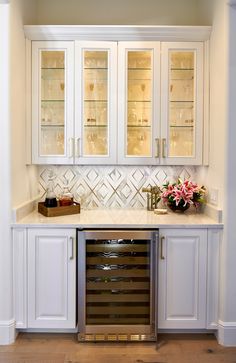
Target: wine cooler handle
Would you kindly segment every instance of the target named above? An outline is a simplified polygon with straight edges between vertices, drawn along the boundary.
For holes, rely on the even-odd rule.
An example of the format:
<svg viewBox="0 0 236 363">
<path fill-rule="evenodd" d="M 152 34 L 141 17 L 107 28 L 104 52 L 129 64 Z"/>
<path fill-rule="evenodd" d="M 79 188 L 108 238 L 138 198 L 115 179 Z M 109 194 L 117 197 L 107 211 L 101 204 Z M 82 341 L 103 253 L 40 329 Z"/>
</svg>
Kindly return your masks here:
<svg viewBox="0 0 236 363">
<path fill-rule="evenodd" d="M 80 156 L 80 138 L 76 138 L 75 141 L 75 156 L 78 157 Z"/>
<path fill-rule="evenodd" d="M 70 248 L 71 246 L 70 260 L 73 260 L 74 258 L 74 238 L 72 237 L 70 237 Z"/>
<path fill-rule="evenodd" d="M 160 238 L 161 242 L 160 245 L 160 257 L 163 261 L 165 258 L 163 250 L 163 245 L 165 238 L 164 236 L 161 236 L 161 240 Z"/>
<path fill-rule="evenodd" d="M 166 148 L 166 140 L 164 137 L 162 140 L 162 157 L 165 158 L 166 158 L 166 152 L 165 154 Z"/>
<path fill-rule="evenodd" d="M 155 138 L 156 146 L 156 153 L 155 157 L 158 158 L 159 158 L 160 154 L 160 145 L 159 138 Z"/>
</svg>

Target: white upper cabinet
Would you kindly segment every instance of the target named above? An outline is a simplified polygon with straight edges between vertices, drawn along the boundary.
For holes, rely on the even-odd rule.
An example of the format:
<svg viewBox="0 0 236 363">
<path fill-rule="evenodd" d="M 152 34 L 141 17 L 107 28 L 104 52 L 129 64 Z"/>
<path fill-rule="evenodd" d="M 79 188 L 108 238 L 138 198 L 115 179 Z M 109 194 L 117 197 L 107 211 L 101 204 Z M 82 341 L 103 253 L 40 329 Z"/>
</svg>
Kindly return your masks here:
<svg viewBox="0 0 236 363">
<path fill-rule="evenodd" d="M 74 105 L 73 101 L 74 93 L 74 42 L 43 42 L 33 42 L 32 49 L 32 162 L 36 164 L 69 164 L 73 163 L 73 135 Z"/>
<path fill-rule="evenodd" d="M 117 82 L 117 45 L 113 42 L 76 42 L 75 53 L 75 164 L 112 164 L 116 163 L 116 136 L 117 114 L 116 104 Z"/>
<path fill-rule="evenodd" d="M 161 97 L 162 101 L 161 106 L 161 156 L 163 164 L 173 165 L 177 164 L 186 165 L 186 164 L 197 165 L 202 163 L 203 137 L 203 43 L 190 43 L 186 42 L 182 43 L 169 43 L 162 43 L 162 54 L 161 67 L 162 71 L 161 90 Z"/>
<path fill-rule="evenodd" d="M 131 42 L 71 41 L 64 42 L 56 41 L 45 42 L 35 41 L 32 47 L 32 162 L 38 164 L 90 164 L 183 165 L 200 165 L 203 161 L 203 127 L 204 95 L 203 42 L 141 42 L 135 41 Z"/>
<path fill-rule="evenodd" d="M 118 83 L 118 134 L 119 140 L 118 163 L 123 164 L 156 164 L 159 157 L 159 147 L 158 143 L 160 128 L 160 42 L 121 42 L 118 46 L 118 72 L 119 76 Z"/>
<path fill-rule="evenodd" d="M 118 83 L 119 100 L 118 119 L 118 132 L 120 149 L 118 153 L 118 162 L 122 164 L 151 164 L 184 165 L 188 164 L 195 165 L 202 163 L 202 139 L 203 117 L 203 43 L 172 43 L 146 42 L 121 42 L 118 46 L 118 72 L 119 76 Z"/>
</svg>

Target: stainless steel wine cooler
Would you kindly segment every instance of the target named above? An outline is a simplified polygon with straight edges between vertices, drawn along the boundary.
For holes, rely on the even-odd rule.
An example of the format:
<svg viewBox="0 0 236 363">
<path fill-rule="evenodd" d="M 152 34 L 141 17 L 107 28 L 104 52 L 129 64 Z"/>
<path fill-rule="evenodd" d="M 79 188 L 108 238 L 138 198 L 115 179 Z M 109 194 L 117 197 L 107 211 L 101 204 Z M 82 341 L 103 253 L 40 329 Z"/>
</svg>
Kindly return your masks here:
<svg viewBox="0 0 236 363">
<path fill-rule="evenodd" d="M 85 230 L 78 232 L 78 324 L 79 333 L 78 337 L 79 341 L 156 341 L 157 277 L 158 231 L 142 230 Z"/>
</svg>

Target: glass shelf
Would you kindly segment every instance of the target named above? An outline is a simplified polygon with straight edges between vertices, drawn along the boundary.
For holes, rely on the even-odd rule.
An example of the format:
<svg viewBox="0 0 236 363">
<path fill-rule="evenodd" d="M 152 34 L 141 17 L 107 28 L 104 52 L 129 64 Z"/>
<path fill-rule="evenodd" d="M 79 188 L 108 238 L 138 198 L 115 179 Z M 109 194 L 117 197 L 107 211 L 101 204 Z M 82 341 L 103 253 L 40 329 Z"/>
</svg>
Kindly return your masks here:
<svg viewBox="0 0 236 363">
<path fill-rule="evenodd" d="M 172 68 L 169 70 L 174 71 L 194 71 L 194 68 Z"/>
<path fill-rule="evenodd" d="M 97 100 L 91 99 L 93 100 L 84 100 L 84 102 L 101 102 L 106 103 L 109 101 L 105 100 Z"/>
<path fill-rule="evenodd" d="M 54 99 L 49 99 L 45 100 L 41 99 L 41 102 L 65 102 L 65 100 L 63 99 L 59 100 L 61 99 L 57 99 L 53 100 Z"/>
<path fill-rule="evenodd" d="M 129 102 L 143 103 L 151 103 L 151 100 L 129 100 L 126 102 L 131 103 Z"/>
<path fill-rule="evenodd" d="M 170 125 L 170 128 L 192 128 L 190 129 L 194 128 L 194 125 Z"/>
<path fill-rule="evenodd" d="M 149 125 L 127 125 L 128 128 L 151 128 L 151 126 Z"/>
<path fill-rule="evenodd" d="M 65 68 L 63 67 L 41 67 L 41 70 L 65 70 Z"/>
<path fill-rule="evenodd" d="M 189 101 L 177 100 L 179 101 L 170 101 L 170 103 L 194 103 L 194 101 L 193 100 Z"/>
<path fill-rule="evenodd" d="M 128 80 L 130 81 L 128 82 L 134 82 L 138 81 L 147 82 L 151 82 L 151 79 L 149 78 L 133 78 Z"/>
<path fill-rule="evenodd" d="M 41 123 L 41 127 L 46 128 L 61 128 L 65 126 L 63 125 L 58 124 L 54 124 L 48 125 L 50 124 L 45 124 Z"/>
<path fill-rule="evenodd" d="M 84 124 L 84 127 L 87 128 L 105 128 L 109 126 L 107 125 L 95 125 L 97 124 L 93 125 L 90 125 Z"/>
<path fill-rule="evenodd" d="M 127 68 L 128 71 L 151 71 L 151 68 Z"/>
<path fill-rule="evenodd" d="M 190 77 L 192 78 L 183 78 L 185 79 L 181 78 L 170 78 L 170 81 L 183 81 L 181 82 L 189 81 L 193 81 L 194 79 L 194 77 Z"/>
<path fill-rule="evenodd" d="M 84 70 L 108 70 L 108 68 L 106 67 L 84 67 Z"/>
</svg>

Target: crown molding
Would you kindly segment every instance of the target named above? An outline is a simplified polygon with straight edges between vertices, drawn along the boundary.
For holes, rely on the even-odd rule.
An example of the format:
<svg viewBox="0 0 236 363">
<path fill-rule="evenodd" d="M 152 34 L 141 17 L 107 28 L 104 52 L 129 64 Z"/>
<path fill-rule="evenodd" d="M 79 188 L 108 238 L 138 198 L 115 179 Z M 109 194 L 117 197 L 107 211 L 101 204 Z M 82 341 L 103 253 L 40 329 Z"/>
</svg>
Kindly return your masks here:
<svg viewBox="0 0 236 363">
<path fill-rule="evenodd" d="M 133 25 L 129 26 L 125 25 L 118 26 L 104 25 L 72 25 L 74 26 L 66 25 L 26 25 L 24 28 L 26 38 L 32 40 L 58 40 L 62 41 L 67 40 L 75 40 L 120 41 L 136 41 L 134 40 L 143 41 L 203 41 L 210 39 L 211 30 L 211 26 L 137 26 Z"/>
</svg>

